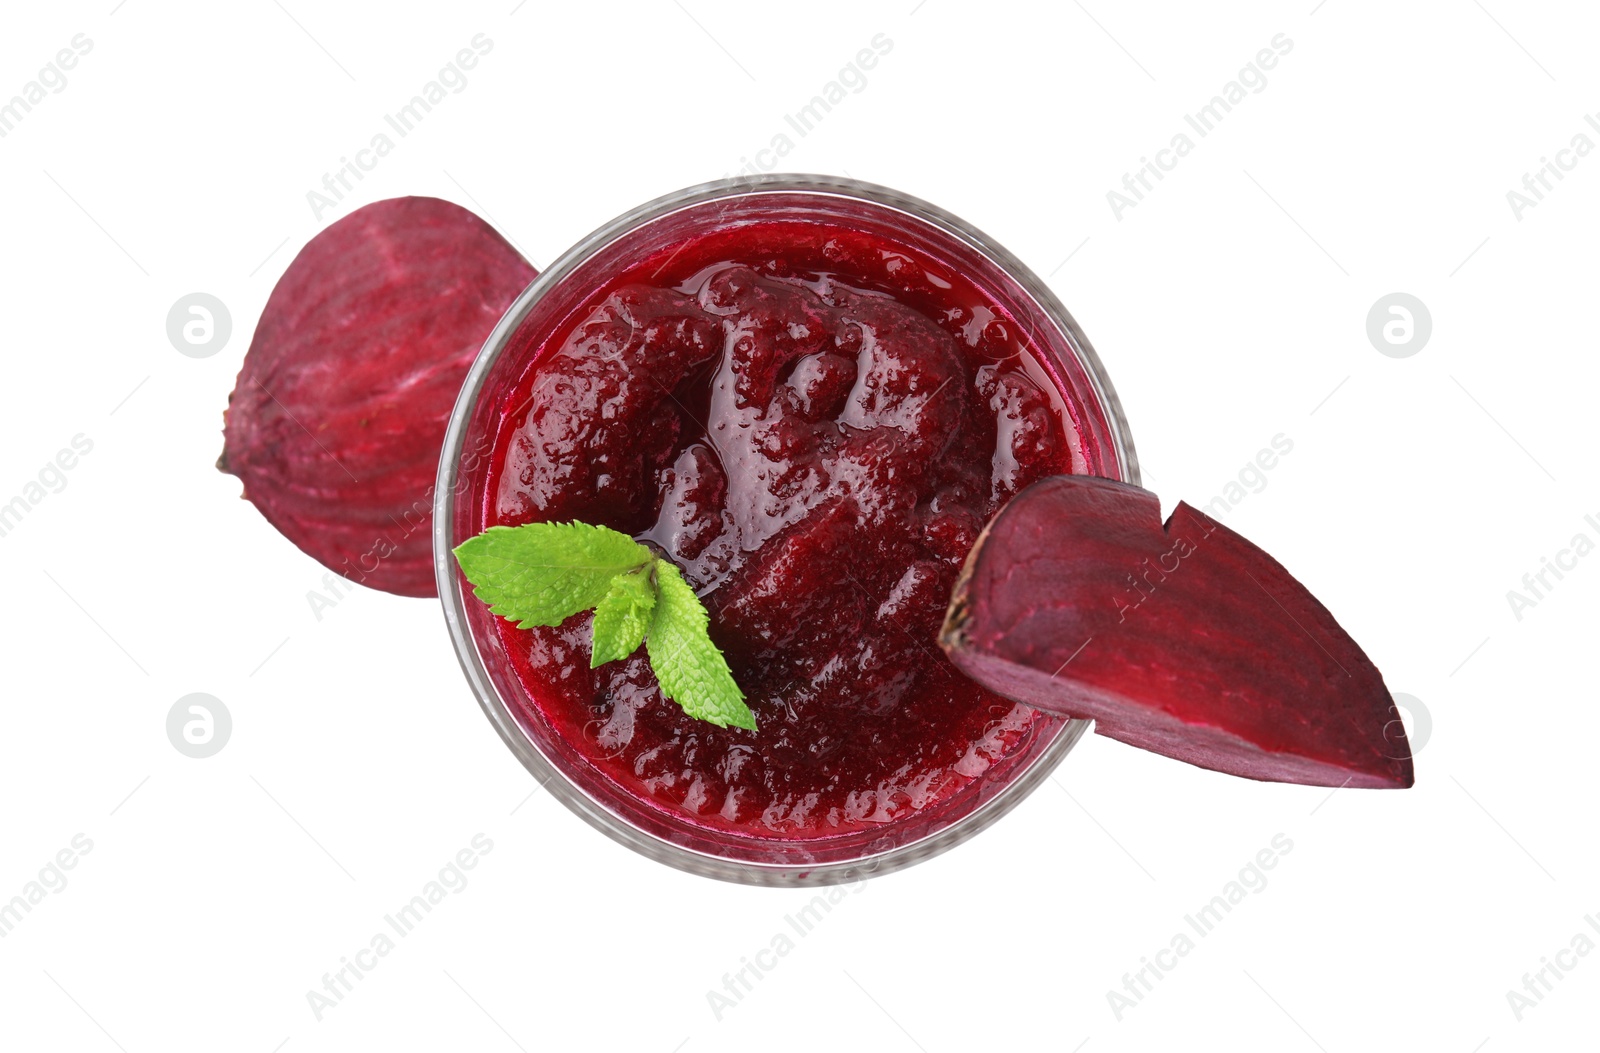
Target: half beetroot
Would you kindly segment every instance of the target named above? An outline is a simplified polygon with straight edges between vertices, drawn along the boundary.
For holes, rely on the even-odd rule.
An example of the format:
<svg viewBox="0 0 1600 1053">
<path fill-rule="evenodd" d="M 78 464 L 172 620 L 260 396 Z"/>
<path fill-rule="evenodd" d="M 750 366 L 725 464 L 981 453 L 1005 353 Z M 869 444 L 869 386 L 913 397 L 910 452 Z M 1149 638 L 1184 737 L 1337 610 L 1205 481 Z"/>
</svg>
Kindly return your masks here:
<svg viewBox="0 0 1600 1053">
<path fill-rule="evenodd" d="M 979 538 L 956 585 L 940 641 L 958 668 L 989 689 L 1056 715 L 1093 719 L 1099 734 L 1209 769 L 1256 779 L 1320 785 L 1402 789 L 1414 783 L 1410 749 L 1380 672 L 1325 608 L 1271 556 L 1230 529 L 1181 502 L 1163 526 L 1156 495 L 1135 486 L 1092 477 L 1056 476 L 1034 483 L 1003 508 Z"/>
<path fill-rule="evenodd" d="M 494 229 L 465 208 L 434 198 L 407 197 L 368 204 L 323 230 L 300 251 L 274 289 L 261 316 L 225 415 L 225 448 L 217 466 L 242 480 L 244 494 L 282 534 L 322 564 L 352 580 L 405 596 L 435 596 L 430 527 L 434 484 L 446 425 L 467 371 L 494 324 L 537 273 Z"/>
</svg>

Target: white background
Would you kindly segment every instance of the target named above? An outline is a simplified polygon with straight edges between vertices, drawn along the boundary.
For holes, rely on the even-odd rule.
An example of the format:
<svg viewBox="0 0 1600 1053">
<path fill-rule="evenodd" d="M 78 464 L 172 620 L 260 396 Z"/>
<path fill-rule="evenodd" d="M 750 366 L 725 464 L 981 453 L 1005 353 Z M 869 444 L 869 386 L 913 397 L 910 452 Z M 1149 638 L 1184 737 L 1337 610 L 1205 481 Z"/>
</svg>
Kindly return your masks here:
<svg viewBox="0 0 1600 1053">
<path fill-rule="evenodd" d="M 1587 157 L 1520 219 L 1505 196 L 1600 112 L 1595 13 L 1584 5 L 1472 0 L 1120 5 L 675 3 L 221 4 L 102 1 L 8 6 L 0 36 L 0 98 L 17 90 L 79 32 L 94 48 L 0 143 L 4 341 L 0 502 L 11 500 L 80 432 L 94 448 L 0 545 L 5 647 L 0 900 L 17 894 L 80 832 L 94 847 L 0 943 L 0 1046 L 83 1050 L 614 1049 L 622 1050 L 969 1049 L 1555 1050 L 1593 1046 L 1600 954 L 1586 956 L 1519 1022 L 1506 998 L 1600 913 L 1592 773 L 1599 725 L 1593 662 L 1600 555 L 1585 558 L 1518 620 L 1505 595 L 1600 517 L 1594 465 L 1595 291 L 1600 158 Z M 986 229 L 1049 280 L 1095 342 L 1126 406 L 1149 485 L 1171 503 L 1210 501 L 1279 432 L 1295 446 L 1226 520 L 1300 575 L 1432 723 L 1410 792 L 1336 791 L 1233 780 L 1091 736 L 1020 809 L 970 844 L 854 892 L 719 1021 L 706 995 L 772 939 L 809 894 L 725 885 L 671 871 L 612 844 L 542 793 L 492 733 L 462 679 L 436 603 L 355 590 L 316 619 L 306 597 L 324 577 L 215 471 L 223 406 L 274 279 L 307 239 L 360 202 L 414 193 L 446 197 L 486 214 L 540 266 L 613 215 L 665 191 L 735 172 L 782 131 L 795 140 L 782 169 L 851 174 L 923 196 Z M 480 831 L 495 846 L 454 894 L 319 1023 L 305 998 Z M 337 208 L 316 220 L 305 196 L 479 32 L 494 50 Z M 1139 205 L 1116 218 L 1106 196 L 1280 32 L 1294 49 Z M 1269 878 L 1119 1021 L 1106 998 L 1280 832 L 1294 843 Z M 235 333 L 213 358 L 182 357 L 164 332 L 171 304 L 199 290 L 226 302 Z M 194 761 L 168 743 L 166 712 L 190 691 L 222 698 L 235 726 L 219 755 Z M 1380 356 L 1364 329 L 1373 302 L 1403 290 L 1431 309 L 1433 337 L 1413 358 Z M 893 49 L 808 137 L 784 122 L 880 32 Z"/>
</svg>

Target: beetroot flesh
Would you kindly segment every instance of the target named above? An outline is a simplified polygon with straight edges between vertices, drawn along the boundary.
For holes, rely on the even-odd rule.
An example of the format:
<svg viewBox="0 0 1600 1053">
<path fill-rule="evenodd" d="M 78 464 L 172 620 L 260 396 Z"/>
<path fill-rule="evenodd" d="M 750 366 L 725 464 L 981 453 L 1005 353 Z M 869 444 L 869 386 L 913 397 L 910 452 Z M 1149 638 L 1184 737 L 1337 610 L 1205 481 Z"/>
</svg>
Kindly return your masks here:
<svg viewBox="0 0 1600 1053">
<path fill-rule="evenodd" d="M 467 371 L 498 319 L 537 273 L 494 229 L 465 208 L 434 198 L 412 197 L 373 202 L 326 228 L 302 249 L 279 280 L 262 314 L 225 414 L 225 449 L 217 467 L 241 478 L 244 494 L 282 534 L 323 565 L 355 581 L 404 596 L 435 596 L 430 527 L 434 483 L 446 425 Z"/>
<path fill-rule="evenodd" d="M 1136 486 L 1084 476 L 1053 476 L 1020 492 L 990 523 L 968 556 L 941 634 L 941 643 L 962 672 L 991 690 L 1056 715 L 1093 719 L 1099 734 L 1198 766 L 1254 779 L 1329 786 L 1404 788 L 1414 783 L 1410 748 L 1380 672 L 1319 602 L 1275 560 L 1241 536 L 1182 502 L 1163 526 L 1157 496 Z"/>
</svg>

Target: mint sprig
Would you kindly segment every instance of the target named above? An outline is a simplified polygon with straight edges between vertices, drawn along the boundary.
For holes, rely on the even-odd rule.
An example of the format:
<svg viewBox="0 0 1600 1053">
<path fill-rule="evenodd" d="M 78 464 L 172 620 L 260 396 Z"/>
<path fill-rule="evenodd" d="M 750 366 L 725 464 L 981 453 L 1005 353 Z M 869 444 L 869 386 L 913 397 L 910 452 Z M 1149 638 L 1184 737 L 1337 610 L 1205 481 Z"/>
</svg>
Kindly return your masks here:
<svg viewBox="0 0 1600 1053">
<path fill-rule="evenodd" d="M 647 654 L 664 696 L 678 703 L 689 715 L 721 726 L 734 725 L 755 731 L 755 721 L 721 654 L 708 635 L 709 616 L 702 603 L 672 563 L 658 560 L 654 567 L 657 592 L 655 615 L 645 641 Z"/>
<path fill-rule="evenodd" d="M 730 725 L 754 731 L 756 722 L 718 647 L 709 639 L 709 614 L 676 566 L 626 535 L 606 527 L 574 522 L 490 528 L 453 550 L 476 596 L 496 614 L 524 628 L 559 625 L 574 615 L 594 609 L 590 668 L 630 656 L 642 643 L 665 698 L 677 702 L 687 715 L 724 727 Z"/>
<path fill-rule="evenodd" d="M 626 658 L 643 644 L 652 625 L 657 601 L 657 590 L 652 573 L 653 565 L 647 566 L 614 576 L 606 594 L 595 608 L 592 638 L 591 669 L 611 661 Z"/>
</svg>

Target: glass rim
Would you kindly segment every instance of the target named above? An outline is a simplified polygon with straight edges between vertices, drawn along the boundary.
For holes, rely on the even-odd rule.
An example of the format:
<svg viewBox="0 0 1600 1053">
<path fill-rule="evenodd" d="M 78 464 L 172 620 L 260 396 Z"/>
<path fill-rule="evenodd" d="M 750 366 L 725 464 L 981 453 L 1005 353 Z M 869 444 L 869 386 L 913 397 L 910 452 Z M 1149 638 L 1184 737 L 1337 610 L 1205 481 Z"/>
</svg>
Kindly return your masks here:
<svg viewBox="0 0 1600 1053">
<path fill-rule="evenodd" d="M 524 730 L 489 674 L 467 620 L 467 595 L 451 557 L 457 478 L 471 417 L 488 376 L 535 305 L 587 260 L 625 234 L 681 210 L 724 198 L 779 193 L 843 197 L 897 211 L 932 226 L 990 261 L 1025 293 L 1065 338 L 1088 380 L 1104 418 L 1110 446 L 1125 481 L 1139 485 L 1140 472 L 1124 411 L 1100 360 L 1080 327 L 1046 284 L 1024 263 L 977 228 L 928 202 L 893 189 L 851 178 L 808 174 L 770 173 L 719 179 L 668 193 L 627 211 L 582 238 L 535 277 L 503 314 L 475 359 L 455 403 L 446 432 L 434 491 L 432 533 L 434 567 L 439 596 L 456 656 L 482 710 L 508 748 L 543 787 L 575 813 L 614 840 L 654 860 L 688 872 L 742 884 L 792 887 L 836 884 L 888 873 L 927 859 L 969 839 L 1007 813 L 1047 778 L 1088 730 L 1090 720 L 1069 720 L 1030 763 L 971 811 L 946 826 L 889 849 L 839 861 L 815 864 L 739 860 L 681 845 L 636 826 L 600 803 L 540 749 Z"/>
</svg>

